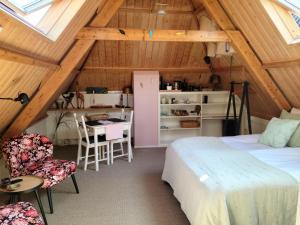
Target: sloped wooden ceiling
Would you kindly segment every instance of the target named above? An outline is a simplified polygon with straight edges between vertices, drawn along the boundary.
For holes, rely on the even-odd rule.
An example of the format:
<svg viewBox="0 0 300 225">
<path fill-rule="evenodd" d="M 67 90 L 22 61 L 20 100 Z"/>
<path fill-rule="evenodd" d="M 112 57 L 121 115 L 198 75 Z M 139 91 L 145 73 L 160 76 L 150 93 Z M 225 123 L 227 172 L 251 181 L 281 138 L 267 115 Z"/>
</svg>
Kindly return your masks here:
<svg viewBox="0 0 300 225">
<path fill-rule="evenodd" d="M 126 41 L 97 41 L 77 81 L 80 90 L 84 90 L 88 86 L 94 85 L 107 87 L 111 90 L 119 90 L 126 86 L 132 85 L 131 76 L 131 72 L 136 69 L 154 69 L 163 70 L 169 68 L 169 72 L 161 72 L 167 77 L 171 77 L 173 73 L 178 78 L 178 73 L 180 73 L 189 79 L 199 81 L 199 76 L 203 73 L 195 72 L 193 73 L 188 70 L 195 68 L 207 67 L 202 60 L 206 53 L 203 43 L 154 42 Z M 167 10 L 167 14 L 163 16 L 158 15 L 153 9 L 155 9 L 155 1 L 147 0 L 143 0 L 137 1 L 127 0 L 112 19 L 107 27 L 116 28 L 128 28 L 152 30 L 161 29 L 174 29 L 195 30 L 199 30 L 199 22 L 195 15 L 195 5 L 189 0 L 166 0 L 158 2 L 168 4 Z M 221 67 L 228 66 L 229 59 L 218 58 L 214 60 L 214 67 Z M 208 75 L 200 77 L 207 82 Z M 233 66 L 240 65 L 236 58 Z M 74 82 L 73 89 L 75 89 L 76 82 Z M 177 72 L 176 68 L 181 68 Z"/>
<path fill-rule="evenodd" d="M 201 43 L 176 43 L 158 42 L 154 43 L 121 41 L 97 41 L 90 53 L 82 71 L 73 84 L 72 89 L 74 90 L 77 82 L 80 90 L 84 90 L 88 86 L 107 86 L 111 90 L 118 90 L 123 87 L 131 85 L 131 72 L 135 69 L 162 69 L 163 78 L 168 80 L 185 78 L 193 83 L 207 84 L 210 73 L 192 70 L 204 66 L 203 59 L 205 52 L 205 46 Z M 263 63 L 300 58 L 299 45 L 288 46 L 283 40 L 260 4 L 259 0 L 220 0 L 220 2 L 234 23 L 244 34 Z M 100 0 L 88 0 L 80 11 L 56 43 L 47 40 L 28 28 L 16 22 L 4 14 L 0 14 L 0 25 L 4 28 L 0 35 L 0 47 L 17 51 L 58 64 L 62 59 L 74 41 L 74 36 L 90 19 L 96 10 Z M 159 2 L 168 4 L 168 13 L 164 16 L 159 16 L 151 11 L 155 1 L 147 0 L 126 0 L 122 6 L 109 23 L 108 27 L 122 28 L 161 29 L 178 29 L 195 30 L 199 29 L 199 24 L 195 16 L 195 12 L 199 13 L 203 8 L 200 0 L 160 0 Z M 0 92 L 1 96 L 16 96 L 18 91 L 25 91 L 31 96 L 51 71 L 47 68 L 27 65 L 0 60 L 0 81 L 1 87 Z M 229 57 L 214 59 L 214 68 L 219 68 L 218 72 L 222 77 L 224 87 L 228 87 L 229 81 L 233 80 L 240 81 L 245 79 L 249 80 L 254 91 L 251 95 L 252 107 L 252 114 L 267 118 L 277 115 L 280 111 L 263 89 L 255 81 L 249 73 L 243 69 L 234 70 L 230 77 L 228 70 L 221 69 L 229 65 Z M 272 77 L 287 96 L 292 105 L 300 107 L 299 93 L 296 92 L 300 85 L 300 80 L 297 76 L 300 70 L 297 66 L 289 68 L 277 68 L 269 69 Z M 0 101 L 0 132 L 15 118 L 21 107 L 19 103 Z M 234 66 L 239 66 L 243 63 L 235 55 L 234 60 Z"/>
<path fill-rule="evenodd" d="M 57 64 L 59 63 L 74 41 L 74 38 L 77 33 L 91 18 L 94 14 L 99 4 L 99 0 L 88 0 L 75 16 L 66 29 L 56 42 L 52 42 L 29 28 L 23 24 L 15 20 L 3 12 L 0 12 L 0 25 L 4 28 L 0 33 L 0 47 L 18 52 Z M 30 96 L 36 91 L 39 86 L 53 70 L 47 68 L 34 65 L 30 65 L 4 60 L 0 60 L 0 97 L 16 97 L 19 91 L 25 92 Z M 0 132 L 4 130 L 11 122 L 22 108 L 21 104 L 17 102 L 5 101 L 0 101 Z"/>
<path fill-rule="evenodd" d="M 296 44 L 288 45 L 283 38 L 265 11 L 260 1 L 261 0 L 220 0 L 220 2 L 231 19 L 247 38 L 250 44 L 253 48 L 263 64 L 280 61 L 299 60 L 300 58 L 300 44 Z M 296 107 L 300 107 L 300 80 L 299 76 L 300 72 L 300 64 L 289 67 L 277 68 L 268 69 L 272 77 L 291 103 L 292 106 Z M 262 105 L 262 110 L 269 107 L 269 101 L 267 101 L 263 107 Z M 273 115 L 278 115 L 278 109 Z"/>
<path fill-rule="evenodd" d="M 78 89 L 83 91 L 88 86 L 98 86 L 107 87 L 111 90 L 119 90 L 132 84 L 132 71 L 136 69 L 155 69 L 160 70 L 162 75 L 165 80 L 170 81 L 184 78 L 189 82 L 197 84 L 207 85 L 209 79 L 210 73 L 201 71 L 192 71 L 193 68 L 200 68 L 206 66 L 202 60 L 206 53 L 204 43 L 185 43 L 163 42 L 112 41 L 97 41 L 85 65 L 83 70 L 73 83 L 72 90 Z M 202 13 L 204 9 L 200 1 L 181 0 L 175 1 L 167 0 L 158 2 L 168 4 L 167 15 L 163 16 L 158 15 L 152 12 L 154 1 L 147 0 L 135 1 L 127 0 L 112 19 L 108 26 L 114 28 L 130 28 L 151 30 L 160 29 L 176 29 L 195 30 L 199 29 L 199 23 L 194 12 Z M 278 113 L 278 109 L 266 93 L 260 88 L 246 71 L 239 70 L 235 70 L 230 78 L 228 70 L 219 70 L 218 72 L 222 77 L 224 89 L 229 87 L 228 83 L 232 80 L 240 81 L 248 79 L 256 92 L 251 94 L 252 108 L 252 113 L 259 116 L 269 118 L 273 115 Z M 230 57 L 214 58 L 214 68 L 220 68 L 229 67 Z M 240 60 L 235 56 L 233 62 L 233 66 L 241 66 Z M 267 101 L 269 103 L 268 108 L 263 107 Z"/>
</svg>

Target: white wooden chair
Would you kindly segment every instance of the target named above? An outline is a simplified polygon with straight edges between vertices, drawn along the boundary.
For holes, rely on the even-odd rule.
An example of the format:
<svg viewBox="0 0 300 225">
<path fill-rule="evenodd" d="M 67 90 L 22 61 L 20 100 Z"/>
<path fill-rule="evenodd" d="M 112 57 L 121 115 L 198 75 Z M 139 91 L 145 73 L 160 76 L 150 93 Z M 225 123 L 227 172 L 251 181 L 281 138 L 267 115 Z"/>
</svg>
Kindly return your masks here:
<svg viewBox="0 0 300 225">
<path fill-rule="evenodd" d="M 77 129 L 79 138 L 78 142 L 78 146 L 77 163 L 79 166 L 80 161 L 84 159 L 84 169 L 86 172 L 88 164 L 96 163 L 94 164 L 96 164 L 102 161 L 106 160 L 108 165 L 110 164 L 109 153 L 109 141 L 106 141 L 105 136 L 98 136 L 98 145 L 101 150 L 100 154 L 98 159 L 95 158 L 95 154 L 91 155 L 89 154 L 90 148 L 94 148 L 96 152 L 100 150 L 98 148 L 96 151 L 94 141 L 94 136 L 89 136 L 87 128 L 85 123 L 85 119 L 84 116 L 81 116 L 81 124 L 79 124 L 76 114 L 74 112 L 74 116 Z M 82 155 L 82 146 L 86 146 L 86 150 L 85 155 Z M 93 161 L 89 161 L 89 157 L 90 158 L 93 157 L 96 159 Z"/>
<path fill-rule="evenodd" d="M 131 132 L 126 132 L 128 133 L 126 134 L 125 135 L 124 133 L 123 138 L 112 140 L 110 142 L 110 152 L 111 164 L 113 164 L 114 157 L 115 158 L 120 158 L 118 157 L 128 156 L 128 161 L 130 162 L 133 157 L 132 148 L 127 147 L 127 153 L 124 152 L 124 148 L 123 144 L 126 142 L 129 143 L 128 140 L 131 139 Z M 130 112 L 129 126 L 129 130 L 131 131 L 132 124 L 133 118 L 133 111 Z M 114 149 L 114 146 L 115 144 L 119 144 L 120 146 L 120 148 L 118 149 Z M 114 153 L 119 152 L 121 151 L 121 154 L 117 155 L 114 155 Z"/>
</svg>

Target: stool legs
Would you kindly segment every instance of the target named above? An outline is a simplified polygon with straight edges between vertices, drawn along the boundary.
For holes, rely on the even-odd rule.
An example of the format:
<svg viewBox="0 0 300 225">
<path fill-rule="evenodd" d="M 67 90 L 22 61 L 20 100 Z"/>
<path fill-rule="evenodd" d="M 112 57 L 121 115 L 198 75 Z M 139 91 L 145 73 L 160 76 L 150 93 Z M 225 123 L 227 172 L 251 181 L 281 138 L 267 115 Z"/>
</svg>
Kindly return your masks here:
<svg viewBox="0 0 300 225">
<path fill-rule="evenodd" d="M 76 190 L 76 193 L 79 194 L 79 190 L 76 180 L 74 173 L 73 175 L 72 173 L 71 177 Z"/>
<path fill-rule="evenodd" d="M 53 209 L 52 194 L 52 189 L 51 188 L 47 188 L 46 191 L 47 191 L 48 201 L 50 209 L 50 213 L 53 214 L 54 210 Z"/>
<path fill-rule="evenodd" d="M 48 225 L 47 221 L 43 207 L 39 194 L 38 190 L 36 190 L 34 191 L 35 195 L 37 201 L 42 215 L 45 225 Z"/>
</svg>

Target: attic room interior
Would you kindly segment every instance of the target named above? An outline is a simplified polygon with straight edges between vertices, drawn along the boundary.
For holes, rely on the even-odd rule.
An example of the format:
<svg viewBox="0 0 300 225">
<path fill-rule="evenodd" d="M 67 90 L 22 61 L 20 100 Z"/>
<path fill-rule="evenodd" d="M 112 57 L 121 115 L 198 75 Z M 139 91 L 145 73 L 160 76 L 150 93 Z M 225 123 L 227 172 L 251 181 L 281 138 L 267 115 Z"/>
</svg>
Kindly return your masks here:
<svg viewBox="0 0 300 225">
<path fill-rule="evenodd" d="M 84 225 L 260 225 L 300 225 L 300 0 L 20 0 L 0 0 L 0 212 L 0 225 Z"/>
</svg>

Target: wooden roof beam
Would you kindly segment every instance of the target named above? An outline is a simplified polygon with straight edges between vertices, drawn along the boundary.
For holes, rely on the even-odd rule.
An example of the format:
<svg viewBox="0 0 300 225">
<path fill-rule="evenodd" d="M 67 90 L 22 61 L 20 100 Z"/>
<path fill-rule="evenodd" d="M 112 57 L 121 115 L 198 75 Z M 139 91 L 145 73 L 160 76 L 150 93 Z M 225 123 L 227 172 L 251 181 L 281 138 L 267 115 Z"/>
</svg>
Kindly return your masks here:
<svg viewBox="0 0 300 225">
<path fill-rule="evenodd" d="M 119 11 L 133 13 L 143 13 L 152 14 L 156 14 L 158 13 L 151 8 L 142 7 L 138 8 L 131 8 L 121 7 L 119 10 Z M 167 12 L 165 13 L 170 14 L 178 14 L 189 15 L 193 15 L 194 12 L 189 10 L 178 10 L 170 9 L 165 11 Z"/>
<path fill-rule="evenodd" d="M 202 3 L 208 12 L 222 29 L 223 29 L 231 40 L 232 44 L 237 52 L 243 60 L 247 69 L 251 74 L 259 85 L 261 85 L 266 92 L 275 103 L 279 109 L 284 109 L 288 110 L 292 107 L 289 102 L 282 92 L 277 86 L 270 76 L 268 72 L 264 69 L 262 64 L 249 44 L 246 39 L 241 33 L 240 31 L 236 31 L 236 29 L 234 25 L 220 4 L 218 0 L 201 0 Z"/>
<path fill-rule="evenodd" d="M 4 136 L 9 137 L 20 134 L 22 132 L 32 124 L 35 120 L 59 95 L 61 90 L 67 85 L 71 83 L 73 79 L 75 74 L 71 72 L 73 72 L 76 67 L 91 48 L 95 42 L 94 40 L 77 40 L 65 57 L 62 61 L 61 66 L 58 70 L 56 70 L 46 82 L 35 95 L 29 103 L 17 117 L 5 132 Z M 91 25 L 98 26 L 106 26 L 112 17 L 117 11 L 123 1 L 124 0 L 107 0 L 105 4 L 101 10 L 109 8 L 109 13 L 100 11 L 100 13 L 92 20 Z M 103 4 L 104 0 L 100 0 L 98 5 Z"/>
<path fill-rule="evenodd" d="M 278 68 L 295 67 L 299 67 L 300 65 L 300 59 L 296 59 L 296 60 L 278 61 L 276 61 L 265 63 L 263 64 L 263 68 L 266 69 Z"/>
<path fill-rule="evenodd" d="M 0 59 L 3 60 L 19 63 L 29 65 L 35 66 L 49 68 L 47 69 L 55 70 L 59 68 L 60 66 L 56 64 L 50 62 L 35 58 L 32 57 L 27 55 L 11 51 L 6 49 L 0 48 Z"/>
<path fill-rule="evenodd" d="M 135 71 L 148 70 L 153 71 L 151 70 L 163 72 L 181 73 L 185 72 L 188 73 L 211 72 L 210 68 L 208 66 L 188 67 L 119 67 L 99 66 L 86 66 L 82 69 L 85 70 L 100 70 L 119 71 L 129 71 L 127 72 Z M 214 68 L 214 71 L 219 72 L 232 70 L 233 71 L 239 71 L 243 69 L 243 67 L 241 66 L 234 66 L 232 67 L 220 67 Z"/>
<path fill-rule="evenodd" d="M 108 40 L 121 41 L 119 40 L 128 41 L 147 41 L 160 42 L 158 41 L 167 42 L 229 42 L 230 40 L 224 31 L 210 31 L 188 30 L 154 30 L 151 36 L 147 30 L 139 29 L 129 29 L 107 28 L 96 28 L 88 27 L 83 29 L 77 34 L 77 39 L 102 40 Z M 120 33 L 124 31 L 124 34 Z"/>
</svg>

